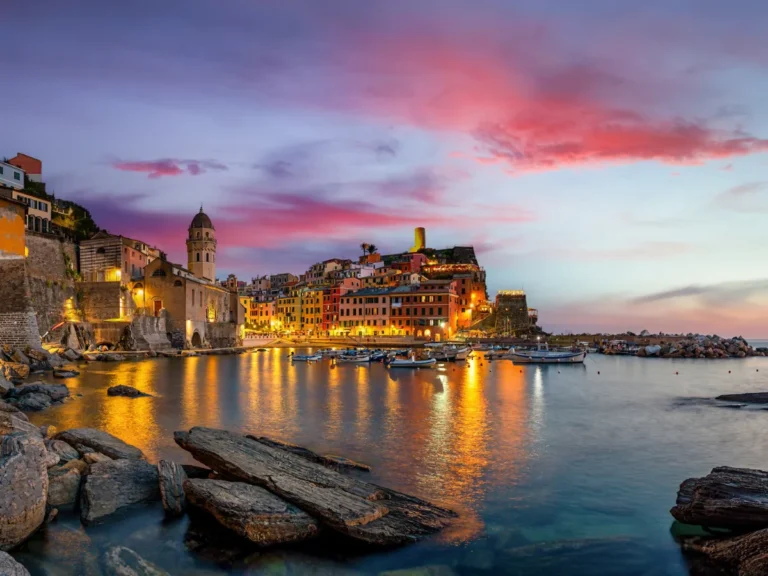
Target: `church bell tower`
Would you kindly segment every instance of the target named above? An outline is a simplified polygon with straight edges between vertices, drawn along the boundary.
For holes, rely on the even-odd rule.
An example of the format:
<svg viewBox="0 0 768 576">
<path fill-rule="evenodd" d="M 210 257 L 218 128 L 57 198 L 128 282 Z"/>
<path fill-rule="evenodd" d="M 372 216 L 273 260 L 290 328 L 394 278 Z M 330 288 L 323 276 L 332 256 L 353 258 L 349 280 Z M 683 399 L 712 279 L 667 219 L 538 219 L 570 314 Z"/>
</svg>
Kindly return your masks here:
<svg viewBox="0 0 768 576">
<path fill-rule="evenodd" d="M 188 269 L 197 277 L 215 281 L 216 277 L 216 266 L 215 262 L 216 248 L 215 229 L 210 218 L 204 213 L 201 205 L 199 213 L 195 215 L 188 229 L 189 235 L 186 242 L 188 255 Z"/>
</svg>

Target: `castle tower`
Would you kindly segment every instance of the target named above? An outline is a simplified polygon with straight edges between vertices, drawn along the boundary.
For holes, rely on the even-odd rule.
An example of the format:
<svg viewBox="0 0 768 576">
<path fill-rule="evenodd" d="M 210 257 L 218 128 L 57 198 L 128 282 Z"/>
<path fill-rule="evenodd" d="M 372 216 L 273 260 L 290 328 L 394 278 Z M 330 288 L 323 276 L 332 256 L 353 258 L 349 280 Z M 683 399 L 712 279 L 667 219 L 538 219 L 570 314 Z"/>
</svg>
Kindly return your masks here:
<svg viewBox="0 0 768 576">
<path fill-rule="evenodd" d="M 426 233 L 425 228 L 421 227 L 417 227 L 414 231 L 414 246 L 408 252 L 414 253 L 418 252 L 426 247 Z"/>
<path fill-rule="evenodd" d="M 188 254 L 188 269 L 197 277 L 215 281 L 216 266 L 215 262 L 216 248 L 215 229 L 210 218 L 203 212 L 202 205 L 200 211 L 193 219 L 188 229 L 189 235 L 186 242 Z"/>
</svg>

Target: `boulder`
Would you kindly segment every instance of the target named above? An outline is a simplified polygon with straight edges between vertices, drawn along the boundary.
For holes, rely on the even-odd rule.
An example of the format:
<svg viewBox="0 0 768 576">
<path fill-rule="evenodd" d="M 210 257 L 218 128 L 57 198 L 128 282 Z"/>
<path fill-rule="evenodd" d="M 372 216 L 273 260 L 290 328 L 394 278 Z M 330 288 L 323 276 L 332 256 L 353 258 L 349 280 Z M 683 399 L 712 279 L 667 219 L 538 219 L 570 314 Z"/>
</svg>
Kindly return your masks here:
<svg viewBox="0 0 768 576">
<path fill-rule="evenodd" d="M 71 460 L 67 462 L 61 466 L 62 470 L 77 470 L 82 477 L 88 474 L 89 468 L 89 464 L 83 460 L 78 459 L 76 460 Z"/>
<path fill-rule="evenodd" d="M 672 516 L 681 523 L 705 526 L 712 528 L 724 528 L 736 530 L 756 530 L 768 527 L 768 472 L 758 470 L 718 467 L 705 477 L 688 479 L 681 484 L 678 492 L 676 505 L 671 510 Z"/>
<path fill-rule="evenodd" d="M 17 414 L 10 412 L 0 411 L 0 436 L 18 433 L 25 434 L 41 438 L 39 428 L 30 423 L 23 414 Z"/>
<path fill-rule="evenodd" d="M 29 358 L 24 354 L 24 352 L 19 349 L 15 349 L 11 355 L 11 359 L 16 362 L 29 366 L 31 362 Z"/>
<path fill-rule="evenodd" d="M 81 510 L 81 520 L 85 523 L 92 523 L 100 521 L 111 514 L 129 506 L 157 501 L 160 497 L 157 468 L 143 460 L 123 460 L 99 462 L 92 465 L 83 485 L 80 502 Z"/>
<path fill-rule="evenodd" d="M 102 563 L 106 576 L 170 576 L 167 572 L 144 559 L 131 549 L 121 546 L 111 546 L 105 552 L 102 558 Z"/>
<path fill-rule="evenodd" d="M 2 365 L 3 376 L 8 380 L 22 380 L 28 377 L 30 372 L 30 369 L 28 365 L 22 363 L 12 362 L 4 362 Z"/>
<path fill-rule="evenodd" d="M 46 425 L 41 425 L 39 428 L 41 435 L 44 439 L 49 439 L 53 437 L 57 431 L 56 427 L 52 425 Z"/>
<path fill-rule="evenodd" d="M 250 435 L 245 436 L 271 447 L 284 450 L 314 462 L 335 470 L 353 470 L 369 472 L 370 466 L 347 459 L 343 457 L 331 455 L 320 455 L 306 448 L 287 443 L 280 442 L 266 437 L 259 437 Z"/>
<path fill-rule="evenodd" d="M 12 413 L 14 416 L 23 420 L 28 421 L 28 417 L 17 407 L 5 401 L 0 400 L 0 412 Z"/>
<path fill-rule="evenodd" d="M 104 354 L 102 358 L 103 361 L 108 362 L 117 362 L 124 361 L 126 357 L 120 354 L 116 354 L 112 353 L 114 354 Z"/>
<path fill-rule="evenodd" d="M 11 556 L 5 552 L 0 551 L 0 575 L 5 576 L 30 576 L 30 574 L 23 565 L 19 563 Z"/>
<path fill-rule="evenodd" d="M 43 349 L 31 348 L 27 350 L 26 355 L 31 361 L 42 362 L 47 362 L 50 357 L 49 353 Z"/>
<path fill-rule="evenodd" d="M 709 537 L 696 537 L 683 540 L 682 546 L 684 550 L 696 553 L 707 557 L 709 567 L 713 569 L 712 574 L 731 573 L 741 576 L 763 576 L 768 573 L 768 528 L 747 534 L 730 538 L 716 539 Z M 716 573 L 714 569 L 720 569 Z"/>
<path fill-rule="evenodd" d="M 11 381 L 6 378 L 4 373 L 0 370 L 0 397 L 5 396 L 12 388 L 13 390 L 14 385 Z"/>
<path fill-rule="evenodd" d="M 118 438 L 106 432 L 100 430 L 89 428 L 81 428 L 63 431 L 56 435 L 56 439 L 62 440 L 74 447 L 82 454 L 89 452 L 98 452 L 106 455 L 114 459 L 145 459 L 141 450 L 124 442 Z"/>
<path fill-rule="evenodd" d="M 81 359 L 82 359 L 82 355 L 74 350 L 70 348 L 68 348 L 63 354 L 65 358 L 71 362 L 75 362 Z"/>
<path fill-rule="evenodd" d="M 182 467 L 175 462 L 166 460 L 160 460 L 157 465 L 159 480 L 159 486 L 163 508 L 168 516 L 180 516 L 184 513 L 186 505 L 184 489 L 184 484 L 187 479 L 186 473 Z"/>
<path fill-rule="evenodd" d="M 193 479 L 185 482 L 184 489 L 190 503 L 209 512 L 220 524 L 241 536 L 261 546 L 304 540 L 317 534 L 318 528 L 317 522 L 304 512 L 262 488 L 239 482 L 229 482 L 218 480 Z"/>
<path fill-rule="evenodd" d="M 40 411 L 50 407 L 52 403 L 51 397 L 43 393 L 29 393 L 19 397 L 15 398 L 11 400 L 12 403 L 23 411 Z"/>
<path fill-rule="evenodd" d="M 49 452 L 54 453 L 59 456 L 60 460 L 65 463 L 74 460 L 76 460 L 80 458 L 78 451 L 64 441 L 54 439 L 46 440 L 46 447 Z"/>
<path fill-rule="evenodd" d="M 0 550 L 10 550 L 26 540 L 43 522 L 45 518 L 48 487 L 47 461 L 47 453 L 41 437 L 29 435 L 12 435 L 3 437 L 0 441 L 0 503 Z"/>
<path fill-rule="evenodd" d="M 50 364 L 53 369 L 58 368 L 64 365 L 65 361 L 57 354 L 51 354 L 51 355 L 48 359 L 48 363 Z"/>
<path fill-rule="evenodd" d="M 60 384 L 30 383 L 15 387 L 9 395 L 9 398 L 21 398 L 26 395 L 35 394 L 43 394 L 48 396 L 52 402 L 60 402 L 70 395 L 69 389 L 65 385 Z"/>
<path fill-rule="evenodd" d="M 122 396 L 134 398 L 137 397 L 147 397 L 152 395 L 142 392 L 134 387 L 123 385 L 116 385 L 108 388 L 107 393 L 110 396 Z"/>
<path fill-rule="evenodd" d="M 435 506 L 425 501 L 344 475 L 284 450 L 273 448 L 249 438 L 225 431 L 206 428 L 193 428 L 188 432 L 175 432 L 174 437 L 177 444 L 191 453 L 199 461 L 226 477 L 263 487 L 321 520 L 330 527 L 349 536 L 372 544 L 391 545 L 411 542 L 446 527 L 455 513 Z"/>
<path fill-rule="evenodd" d="M 47 505 L 53 507 L 74 505 L 77 502 L 81 479 L 81 475 L 79 471 L 71 468 L 66 469 L 60 466 L 49 470 L 48 475 L 49 481 L 48 488 Z"/>
<path fill-rule="evenodd" d="M 61 378 L 63 379 L 70 378 L 78 376 L 80 372 L 73 370 L 55 369 L 53 372 L 53 376 L 57 378 Z"/>
<path fill-rule="evenodd" d="M 91 453 L 87 453 L 83 455 L 83 460 L 88 464 L 95 464 L 100 462 L 104 462 L 114 460 L 107 455 L 95 452 Z"/>
</svg>

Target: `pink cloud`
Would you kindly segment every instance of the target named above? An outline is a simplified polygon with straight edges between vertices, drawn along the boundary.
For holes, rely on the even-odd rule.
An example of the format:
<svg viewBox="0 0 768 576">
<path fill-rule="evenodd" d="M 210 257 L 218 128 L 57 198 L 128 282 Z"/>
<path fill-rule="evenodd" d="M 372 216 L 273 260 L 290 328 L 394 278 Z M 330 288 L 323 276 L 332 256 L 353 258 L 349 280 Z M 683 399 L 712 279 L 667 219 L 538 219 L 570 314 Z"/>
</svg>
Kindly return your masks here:
<svg viewBox="0 0 768 576">
<path fill-rule="evenodd" d="M 178 176 L 186 173 L 195 176 L 210 170 L 222 171 L 227 170 L 226 166 L 218 162 L 209 160 L 189 160 L 167 159 L 161 159 L 149 161 L 117 161 L 112 163 L 113 167 L 122 171 L 147 173 L 148 178 L 154 179 L 166 176 Z"/>
</svg>

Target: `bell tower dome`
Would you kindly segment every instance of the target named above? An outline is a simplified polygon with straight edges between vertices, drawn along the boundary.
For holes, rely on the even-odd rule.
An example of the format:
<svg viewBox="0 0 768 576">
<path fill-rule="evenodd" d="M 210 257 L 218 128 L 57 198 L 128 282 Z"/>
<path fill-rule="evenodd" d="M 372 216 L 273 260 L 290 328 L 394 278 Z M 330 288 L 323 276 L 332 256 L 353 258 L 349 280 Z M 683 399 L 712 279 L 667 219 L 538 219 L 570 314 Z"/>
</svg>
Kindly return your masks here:
<svg viewBox="0 0 768 576">
<path fill-rule="evenodd" d="M 186 242 L 188 255 L 188 269 L 197 277 L 215 281 L 216 263 L 215 265 L 216 247 L 215 229 L 210 218 L 203 211 L 202 205 L 199 212 L 195 215 L 188 229 L 189 234 Z"/>
</svg>

